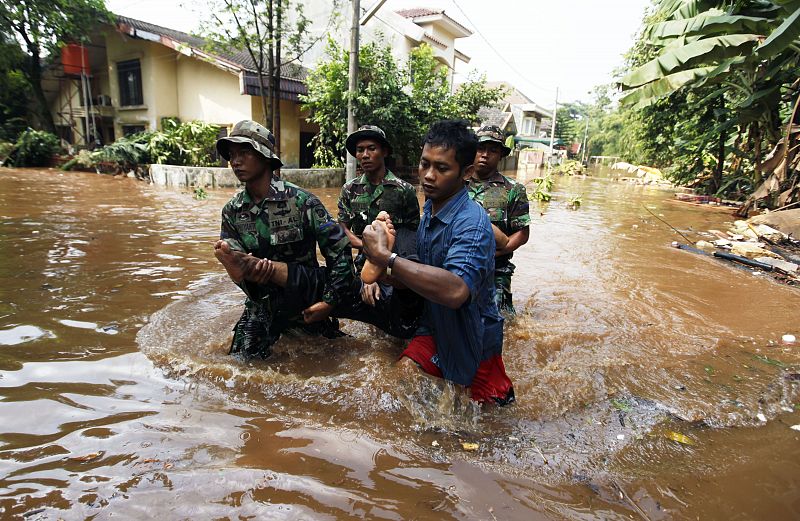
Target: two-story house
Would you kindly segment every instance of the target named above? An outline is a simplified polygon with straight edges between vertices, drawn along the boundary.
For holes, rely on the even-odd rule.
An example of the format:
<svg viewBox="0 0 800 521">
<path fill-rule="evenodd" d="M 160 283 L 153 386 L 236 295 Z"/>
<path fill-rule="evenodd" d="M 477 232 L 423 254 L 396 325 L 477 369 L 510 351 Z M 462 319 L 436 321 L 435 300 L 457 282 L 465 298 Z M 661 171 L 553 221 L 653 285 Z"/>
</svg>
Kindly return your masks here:
<svg viewBox="0 0 800 521">
<path fill-rule="evenodd" d="M 177 118 L 182 121 L 199 120 L 219 125 L 223 135 L 238 121 L 245 119 L 264 121 L 256 68 L 248 53 L 233 49 L 229 52 L 210 52 L 203 38 L 119 15 L 114 25 L 102 25 L 86 45 L 68 47 L 63 60 L 51 68 L 43 84 L 50 100 L 56 126 L 63 140 L 72 145 L 83 146 L 96 140 L 107 144 L 119 137 L 146 130 L 160 129 L 164 118 Z M 305 68 L 295 65 L 282 68 L 280 91 L 281 119 L 281 157 L 287 167 L 311 167 L 312 155 L 307 145 L 318 130 L 315 125 L 306 122 L 297 96 L 305 91 Z"/>
</svg>

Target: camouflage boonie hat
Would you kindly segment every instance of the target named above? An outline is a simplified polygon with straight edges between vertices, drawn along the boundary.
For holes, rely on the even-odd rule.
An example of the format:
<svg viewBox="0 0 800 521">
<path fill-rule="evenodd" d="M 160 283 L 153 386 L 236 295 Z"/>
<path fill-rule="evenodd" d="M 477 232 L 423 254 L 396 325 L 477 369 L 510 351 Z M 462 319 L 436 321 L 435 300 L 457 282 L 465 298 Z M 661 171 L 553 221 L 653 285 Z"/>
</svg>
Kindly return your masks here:
<svg viewBox="0 0 800 521">
<path fill-rule="evenodd" d="M 347 150 L 352 156 L 356 157 L 356 147 L 359 141 L 363 139 L 372 139 L 382 144 L 388 151 L 387 156 L 392 154 L 392 148 L 387 139 L 384 131 L 379 127 L 372 125 L 365 125 L 360 127 L 354 132 L 347 136 L 345 145 Z"/>
<path fill-rule="evenodd" d="M 216 148 L 218 152 L 225 160 L 229 160 L 229 145 L 232 143 L 245 143 L 249 145 L 272 163 L 272 168 L 280 168 L 283 164 L 279 157 L 274 153 L 274 137 L 268 129 L 252 120 L 245 120 L 237 123 L 233 128 L 229 136 L 217 140 L 216 144 Z"/>
<path fill-rule="evenodd" d="M 493 126 L 484 126 L 479 129 L 476 134 L 477 135 L 479 144 L 486 142 L 494 142 L 502 146 L 503 150 L 503 156 L 507 155 L 512 151 L 505 143 L 506 136 L 500 128 L 492 125 Z"/>
</svg>

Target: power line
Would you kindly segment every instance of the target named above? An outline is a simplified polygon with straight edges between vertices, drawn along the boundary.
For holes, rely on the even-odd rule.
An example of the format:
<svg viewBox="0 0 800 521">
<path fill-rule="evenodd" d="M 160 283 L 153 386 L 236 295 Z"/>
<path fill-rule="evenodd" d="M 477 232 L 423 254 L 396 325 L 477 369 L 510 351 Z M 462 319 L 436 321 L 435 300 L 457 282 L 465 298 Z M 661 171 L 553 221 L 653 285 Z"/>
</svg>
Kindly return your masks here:
<svg viewBox="0 0 800 521">
<path fill-rule="evenodd" d="M 487 45 L 497 56 L 502 61 L 515 73 L 524 81 L 534 88 L 550 93 L 553 90 L 532 82 L 503 56 L 482 33 L 475 24 L 458 4 L 456 0 L 452 0 L 453 5 L 457 8 L 467 21 L 471 24 L 475 31 L 483 40 Z"/>
</svg>

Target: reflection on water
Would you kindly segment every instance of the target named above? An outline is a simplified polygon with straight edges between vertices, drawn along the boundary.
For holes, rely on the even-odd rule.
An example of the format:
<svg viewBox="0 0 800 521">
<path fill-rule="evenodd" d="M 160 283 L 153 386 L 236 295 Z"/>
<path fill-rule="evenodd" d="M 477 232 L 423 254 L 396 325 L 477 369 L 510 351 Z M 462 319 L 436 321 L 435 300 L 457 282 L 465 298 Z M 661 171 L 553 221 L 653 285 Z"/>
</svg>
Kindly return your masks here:
<svg viewBox="0 0 800 521">
<path fill-rule="evenodd" d="M 239 315 L 243 295 L 223 276 L 211 253 L 221 207 L 232 192 L 213 192 L 210 200 L 196 201 L 187 193 L 162 190 L 129 180 L 85 174 L 0 169 L 0 237 L 5 255 L 0 262 L 0 419 L 0 519 L 28 513 L 28 519 L 81 519 L 94 516 L 215 518 L 249 516 L 283 519 L 383 518 L 388 519 L 646 519 L 758 517 L 796 518 L 800 453 L 797 437 L 798 349 L 778 344 L 782 333 L 798 333 L 799 292 L 753 274 L 669 247 L 674 233 L 646 211 L 645 206 L 684 233 L 724 227 L 730 216 L 667 203 L 670 193 L 599 178 L 558 178 L 550 204 L 532 204 L 532 240 L 515 255 L 514 299 L 520 315 L 506 325 L 505 359 L 519 401 L 511 407 L 478 409 L 440 381 L 403 374 L 392 365 L 404 346 L 367 325 L 346 321 L 344 339 L 283 337 L 270 360 L 245 363 L 227 356 L 231 327 Z M 335 209 L 337 189 L 317 191 L 327 208 Z M 567 209 L 566 200 L 573 195 L 583 196 L 580 210 Z"/>
</svg>

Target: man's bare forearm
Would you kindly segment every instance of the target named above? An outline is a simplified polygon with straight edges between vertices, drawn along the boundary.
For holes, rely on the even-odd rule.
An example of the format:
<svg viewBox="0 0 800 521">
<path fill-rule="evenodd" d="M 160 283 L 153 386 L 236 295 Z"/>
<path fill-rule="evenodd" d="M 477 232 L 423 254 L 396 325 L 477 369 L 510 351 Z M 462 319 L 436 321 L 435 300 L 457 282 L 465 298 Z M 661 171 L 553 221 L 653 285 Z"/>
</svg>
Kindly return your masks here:
<svg viewBox="0 0 800 521">
<path fill-rule="evenodd" d="M 401 282 L 408 288 L 430 301 L 454 309 L 459 309 L 468 299 L 471 293 L 465 282 L 458 276 L 442 268 L 422 264 L 398 257 L 395 261 L 392 270 L 392 276 Z"/>
<path fill-rule="evenodd" d="M 497 255 L 505 255 L 513 252 L 528 242 L 529 238 L 529 228 L 526 227 L 509 236 L 507 244 L 504 248 L 498 248 Z"/>
</svg>

